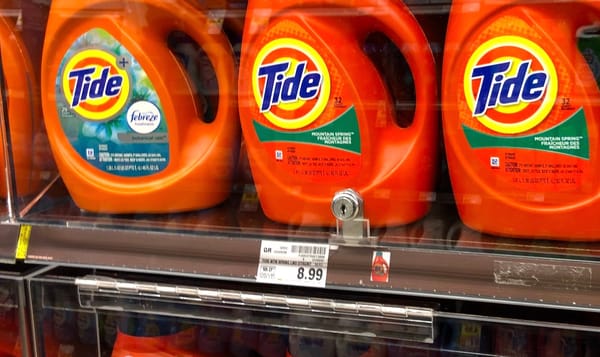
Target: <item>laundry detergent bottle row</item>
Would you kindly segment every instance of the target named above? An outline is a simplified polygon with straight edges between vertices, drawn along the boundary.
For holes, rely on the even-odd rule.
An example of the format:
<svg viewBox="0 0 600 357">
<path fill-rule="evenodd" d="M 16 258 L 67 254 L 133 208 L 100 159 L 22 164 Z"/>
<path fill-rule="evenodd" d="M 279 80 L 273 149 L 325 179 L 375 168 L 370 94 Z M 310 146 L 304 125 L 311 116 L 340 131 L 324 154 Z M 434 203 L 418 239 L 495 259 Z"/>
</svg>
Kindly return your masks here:
<svg viewBox="0 0 600 357">
<path fill-rule="evenodd" d="M 457 0 L 452 3 L 444 55 L 442 99 L 444 138 L 453 191 L 462 221 L 471 228 L 493 234 L 518 237 L 539 237 L 559 239 L 591 240 L 600 238 L 600 223 L 596 217 L 600 207 L 600 150 L 598 145 L 600 106 L 600 93 L 597 80 L 600 73 L 599 42 L 600 1 L 587 1 L 542 3 L 530 1 L 505 1 L 483 2 L 471 0 Z"/>
<path fill-rule="evenodd" d="M 411 12 L 401 1 L 359 0 L 354 1 L 328 0 L 315 1 L 249 0 L 244 32 L 239 79 L 240 118 L 252 173 L 263 212 L 272 220 L 288 224 L 321 226 L 334 225 L 335 220 L 330 207 L 336 191 L 351 188 L 363 197 L 365 215 L 373 226 L 403 224 L 424 216 L 429 209 L 428 197 L 433 188 L 437 154 L 436 79 L 433 56 L 426 37 Z M 415 84 L 416 108 L 410 125 L 402 127 L 396 123 L 395 106 L 385 79 L 400 80 L 399 73 L 381 73 L 364 51 L 365 40 L 373 33 L 384 34 L 401 52 L 409 66 Z"/>
<path fill-rule="evenodd" d="M 34 164 L 36 136 L 43 126 L 38 88 L 35 79 L 35 72 L 27 49 L 24 43 L 17 26 L 19 7 L 15 1 L 1 0 L 0 9 L 3 13 L 0 16 L 0 52 L 2 60 L 2 72 L 7 103 L 8 114 L 9 128 L 10 148 L 12 152 L 12 163 L 14 170 L 14 184 L 17 189 L 16 193 L 20 195 L 27 195 L 33 193 L 41 184 L 40 175 L 35 173 Z M 7 170 L 0 170 L 0 197 L 7 197 L 8 190 L 6 176 Z M 4 149 L 0 146 L 0 164 L 5 165 L 6 159 Z"/>
<path fill-rule="evenodd" d="M 239 146 L 239 122 L 237 118 L 235 62 L 230 43 L 220 28 L 211 20 L 197 2 L 181 0 L 173 1 L 151 0 L 93 0 L 81 2 L 66 0 L 54 0 L 51 5 L 42 64 L 42 94 L 44 114 L 51 147 L 63 180 L 75 203 L 84 210 L 103 213 L 172 212 L 209 207 L 222 202 L 229 194 Z M 216 112 L 210 121 L 203 114 L 205 100 L 201 100 L 179 57 L 168 48 L 168 37 L 175 32 L 185 34 L 195 41 L 206 54 L 216 75 L 219 95 Z"/>
</svg>

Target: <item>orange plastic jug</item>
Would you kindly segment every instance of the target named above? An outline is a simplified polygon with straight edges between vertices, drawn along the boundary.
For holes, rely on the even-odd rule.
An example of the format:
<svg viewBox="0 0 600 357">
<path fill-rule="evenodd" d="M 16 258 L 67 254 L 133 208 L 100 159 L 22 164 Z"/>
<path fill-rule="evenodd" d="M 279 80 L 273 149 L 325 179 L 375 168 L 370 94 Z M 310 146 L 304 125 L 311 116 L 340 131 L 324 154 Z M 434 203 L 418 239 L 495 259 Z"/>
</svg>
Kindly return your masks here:
<svg viewBox="0 0 600 357">
<path fill-rule="evenodd" d="M 436 77 L 433 57 L 426 37 L 412 14 L 402 2 L 393 0 L 317 1 L 250 0 L 245 24 L 239 80 L 239 94 L 240 118 L 252 172 L 263 211 L 272 220 L 289 224 L 321 226 L 334 225 L 335 220 L 330 208 L 334 194 L 341 189 L 350 188 L 359 193 L 364 201 L 364 214 L 373 226 L 403 224 L 423 217 L 428 211 L 430 194 L 433 189 L 437 161 Z M 399 73 L 380 73 L 364 51 L 363 44 L 371 33 L 383 33 L 402 53 L 409 65 L 415 82 L 416 110 L 408 128 L 396 125 L 395 104 L 385 83 L 385 77 L 400 77 Z"/>
<path fill-rule="evenodd" d="M 196 335 L 196 328 L 191 328 L 174 334 L 151 337 L 147 337 L 131 336 L 118 330 L 111 357 L 149 357 L 153 356 L 160 357 L 172 357 L 176 356 L 189 357 L 215 357 L 213 356 L 201 354 L 195 351 Z"/>
<path fill-rule="evenodd" d="M 145 212 L 149 213 L 172 212 L 210 207 L 224 201 L 229 194 L 239 146 L 239 123 L 237 115 L 235 64 L 231 46 L 221 30 L 196 3 L 191 1 L 133 0 L 120 1 L 96 0 L 81 2 L 55 0 L 51 5 L 42 63 L 42 95 L 44 114 L 51 146 L 60 174 L 75 203 L 81 208 L 92 212 L 115 213 Z M 167 42 L 169 35 L 176 32 L 186 33 L 204 50 L 216 74 L 219 94 L 218 108 L 212 121 L 203 120 L 202 101 L 195 97 L 192 83 L 179 60 L 169 49 Z"/>
<path fill-rule="evenodd" d="M 17 189 L 16 193 L 20 195 L 27 195 L 32 193 L 41 185 L 40 175 L 34 173 L 34 160 L 35 136 L 43 125 L 40 105 L 34 71 L 28 51 L 21 37 L 16 24 L 19 13 L 19 7 L 12 1 L 2 0 L 0 4 L 0 47 L 2 62 L 2 68 L 6 91 L 10 137 L 10 148 L 12 152 L 12 162 L 14 169 L 14 184 Z M 0 173 L 0 197 L 7 197 L 7 189 L 6 170 L 2 169 Z M 5 165 L 6 159 L 3 145 L 0 149 L 0 164 Z"/>
<path fill-rule="evenodd" d="M 472 0 L 458 0 L 453 2 L 450 15 L 444 56 L 442 96 L 444 138 L 452 187 L 461 219 L 468 227 L 488 233 L 518 237 L 537 237 L 588 240 L 600 238 L 600 223 L 596 217 L 600 204 L 600 174 L 598 137 L 599 133 L 600 94 L 592 68 L 581 53 L 586 52 L 590 60 L 599 64 L 596 51 L 590 44 L 585 51 L 578 50 L 578 33 L 589 32 L 589 27 L 600 20 L 600 1 L 557 3 L 505 1 L 483 2 Z"/>
</svg>

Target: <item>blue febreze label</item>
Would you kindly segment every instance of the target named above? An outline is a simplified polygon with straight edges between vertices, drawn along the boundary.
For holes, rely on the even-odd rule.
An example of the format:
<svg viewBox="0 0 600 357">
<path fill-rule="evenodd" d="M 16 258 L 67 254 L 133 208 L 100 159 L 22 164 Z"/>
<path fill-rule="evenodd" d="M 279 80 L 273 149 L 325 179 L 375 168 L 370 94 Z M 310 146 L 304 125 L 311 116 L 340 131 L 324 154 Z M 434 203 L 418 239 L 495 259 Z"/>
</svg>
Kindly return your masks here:
<svg viewBox="0 0 600 357">
<path fill-rule="evenodd" d="M 93 28 L 82 34 L 72 43 L 64 54 L 55 81 L 56 110 L 63 130 L 72 148 L 88 165 L 108 174 L 123 177 L 141 177 L 153 175 L 165 170 L 170 163 L 171 154 L 167 121 L 159 95 L 148 74 L 134 56 L 106 30 L 101 28 Z"/>
</svg>

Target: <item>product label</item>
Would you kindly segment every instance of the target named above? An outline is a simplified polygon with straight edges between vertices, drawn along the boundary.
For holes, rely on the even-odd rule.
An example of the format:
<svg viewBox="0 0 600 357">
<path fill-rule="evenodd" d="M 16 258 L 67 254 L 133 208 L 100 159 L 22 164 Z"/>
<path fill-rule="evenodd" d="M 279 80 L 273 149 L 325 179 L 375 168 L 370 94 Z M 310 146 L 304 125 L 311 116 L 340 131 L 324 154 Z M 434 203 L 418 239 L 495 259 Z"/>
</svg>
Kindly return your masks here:
<svg viewBox="0 0 600 357">
<path fill-rule="evenodd" d="M 378 251 L 374 251 L 373 253 L 371 269 L 371 281 L 376 282 L 389 282 L 389 276 L 390 264 L 391 252 Z"/>
<path fill-rule="evenodd" d="M 331 89 L 331 84 L 327 67 L 323 59 L 315 49 L 302 41 L 292 38 L 278 38 L 265 45 L 259 52 L 253 66 L 252 81 L 252 88 L 256 102 L 265 118 L 275 126 L 282 129 L 296 129 L 305 127 L 318 119 L 328 102 Z"/>
<path fill-rule="evenodd" d="M 289 342 L 289 353 L 286 354 L 286 357 L 302 357 L 325 356 L 336 356 L 336 340 L 329 336 L 324 336 L 324 334 L 313 331 L 303 331 L 299 329 L 297 330 L 300 332 L 290 333 Z"/>
<path fill-rule="evenodd" d="M 61 64 L 56 82 L 56 98 L 58 114 L 65 134 L 73 147 L 84 160 L 102 171 L 119 176 L 132 177 L 147 176 L 164 170 L 169 162 L 169 148 L 167 126 L 163 110 L 157 94 L 147 74 L 129 51 L 105 30 L 97 28 L 85 33 L 75 41 L 65 55 Z"/>
<path fill-rule="evenodd" d="M 493 131 L 502 134 L 516 134 L 524 132 L 534 127 L 546 118 L 555 104 L 558 84 L 556 70 L 548 54 L 536 44 L 524 38 L 516 36 L 501 36 L 483 43 L 472 55 L 467 65 L 464 77 L 464 88 L 466 101 L 474 117 L 482 124 Z"/>
<path fill-rule="evenodd" d="M 325 287 L 326 283 L 329 252 L 329 246 L 326 244 L 317 244 L 271 241 L 263 240 L 261 244 L 260 258 L 257 273 L 257 281 L 262 282 L 287 285 L 307 286 L 318 287 Z"/>
<path fill-rule="evenodd" d="M 499 327 L 496 333 L 496 339 L 498 342 L 495 351 L 498 355 L 508 355 L 518 357 L 523 357 L 530 356 L 535 353 L 536 350 L 532 333 L 528 329 L 516 327 Z"/>
<path fill-rule="evenodd" d="M 473 323 L 463 323 L 460 327 L 460 335 L 458 341 L 458 347 L 462 350 L 474 352 L 479 352 L 481 349 L 481 341 L 482 329 L 480 325 Z"/>
<path fill-rule="evenodd" d="M 559 57 L 551 48 L 549 53 L 541 45 L 527 38 L 515 35 L 504 35 L 489 38 L 476 47 L 466 64 L 463 78 L 464 102 L 471 117 L 462 116 L 462 128 L 466 139 L 483 166 L 488 168 L 497 180 L 528 192 L 559 191 L 579 191 L 584 183 L 583 178 L 589 167 L 590 147 L 586 116 L 582 101 L 583 96 L 574 91 L 573 79 L 563 70 L 558 72 L 554 60 Z M 520 26 L 522 22 L 516 21 L 514 26 Z M 531 199 L 545 199 L 537 196 Z"/>
<path fill-rule="evenodd" d="M 338 179 L 356 175 L 360 169 L 360 140 L 357 117 L 354 108 L 350 108 L 342 116 L 323 126 L 312 130 L 288 132 L 271 129 L 255 121 L 254 125 L 257 136 L 267 150 L 273 153 L 273 159 L 286 171 L 291 175 L 304 177 L 318 181 L 334 181 Z"/>
<path fill-rule="evenodd" d="M 580 108 L 576 113 L 563 122 L 545 131 L 531 135 L 513 136 L 497 136 L 491 135 L 474 130 L 465 125 L 463 129 L 467 139 L 473 148 L 499 147 L 518 148 L 538 150 L 568 155 L 585 159 L 589 159 L 589 144 L 588 137 L 583 135 L 586 131 L 586 123 L 583 110 Z"/>
<path fill-rule="evenodd" d="M 336 355 L 351 357 L 379 357 L 385 355 L 381 345 L 373 342 L 372 339 L 363 337 L 352 336 L 346 335 L 346 336 L 338 338 L 336 342 Z"/>
<path fill-rule="evenodd" d="M 259 140 L 276 165 L 289 175 L 298 176 L 317 182 L 337 181 L 341 178 L 355 175 L 360 171 L 361 161 L 361 145 L 357 114 L 353 105 L 349 105 L 343 113 L 333 116 L 323 115 L 330 101 L 332 87 L 330 73 L 322 56 L 309 44 L 294 38 L 276 38 L 262 47 L 254 61 L 252 77 L 252 93 L 260 114 L 267 121 L 263 124 L 260 120 L 254 120 L 254 128 Z"/>
</svg>

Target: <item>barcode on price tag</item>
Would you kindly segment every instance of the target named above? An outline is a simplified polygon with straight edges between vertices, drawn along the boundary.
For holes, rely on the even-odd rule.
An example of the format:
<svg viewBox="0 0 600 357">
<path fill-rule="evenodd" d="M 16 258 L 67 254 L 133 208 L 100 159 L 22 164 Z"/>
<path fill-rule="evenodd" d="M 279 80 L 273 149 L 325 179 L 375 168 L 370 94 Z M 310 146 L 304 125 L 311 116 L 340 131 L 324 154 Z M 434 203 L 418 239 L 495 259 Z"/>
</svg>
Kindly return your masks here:
<svg viewBox="0 0 600 357">
<path fill-rule="evenodd" d="M 308 246 L 292 245 L 291 249 L 293 254 L 294 253 L 302 255 L 326 255 L 328 252 L 328 246 Z"/>
<path fill-rule="evenodd" d="M 317 244 L 290 242 L 271 241 L 263 240 L 261 244 L 260 258 L 257 273 L 257 281 L 260 282 L 290 285 L 318 287 L 325 287 L 326 283 L 327 269 L 329 254 L 329 244 Z"/>
</svg>

